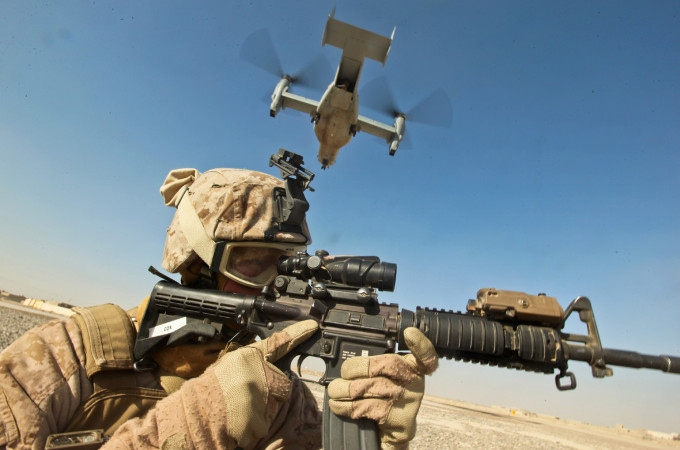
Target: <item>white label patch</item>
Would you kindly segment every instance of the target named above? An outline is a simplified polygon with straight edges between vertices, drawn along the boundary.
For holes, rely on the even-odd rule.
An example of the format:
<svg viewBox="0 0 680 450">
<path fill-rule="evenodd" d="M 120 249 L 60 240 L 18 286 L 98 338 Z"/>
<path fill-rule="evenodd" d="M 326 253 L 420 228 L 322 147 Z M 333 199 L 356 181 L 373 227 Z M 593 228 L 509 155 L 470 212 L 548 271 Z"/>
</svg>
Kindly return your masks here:
<svg viewBox="0 0 680 450">
<path fill-rule="evenodd" d="M 149 337 L 154 337 L 163 336 L 171 333 L 184 327 L 187 323 L 187 317 L 183 317 L 154 327 L 149 329 Z"/>
<path fill-rule="evenodd" d="M 362 356 L 369 356 L 369 351 L 364 349 L 361 353 L 362 353 Z"/>
</svg>

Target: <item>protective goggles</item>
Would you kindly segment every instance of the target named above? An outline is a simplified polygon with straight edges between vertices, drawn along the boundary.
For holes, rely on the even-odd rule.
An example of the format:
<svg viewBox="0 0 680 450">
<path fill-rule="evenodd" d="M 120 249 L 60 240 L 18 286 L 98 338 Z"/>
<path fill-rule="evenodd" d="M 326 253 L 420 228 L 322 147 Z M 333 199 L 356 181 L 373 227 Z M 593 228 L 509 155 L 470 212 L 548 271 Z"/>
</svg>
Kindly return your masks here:
<svg viewBox="0 0 680 450">
<path fill-rule="evenodd" d="M 218 242 L 215 251 L 215 258 L 221 253 L 217 270 L 227 277 L 243 285 L 258 288 L 270 285 L 278 275 L 277 268 L 277 263 L 281 256 L 291 256 L 306 250 L 306 245 L 277 242 L 256 242 L 242 241 L 240 242 Z"/>
</svg>

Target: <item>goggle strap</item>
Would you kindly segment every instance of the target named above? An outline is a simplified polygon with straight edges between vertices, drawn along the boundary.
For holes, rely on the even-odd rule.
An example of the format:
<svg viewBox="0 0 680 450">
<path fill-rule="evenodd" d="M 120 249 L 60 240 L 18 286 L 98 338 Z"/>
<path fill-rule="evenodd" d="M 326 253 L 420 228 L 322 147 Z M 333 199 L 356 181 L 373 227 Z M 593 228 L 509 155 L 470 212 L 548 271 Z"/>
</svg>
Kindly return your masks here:
<svg viewBox="0 0 680 450">
<path fill-rule="evenodd" d="M 206 232 L 193 204 L 187 195 L 188 187 L 186 187 L 178 202 L 177 209 L 180 226 L 183 234 L 192 248 L 200 258 L 210 266 L 212 266 L 213 258 L 215 254 L 216 244 Z"/>
<path fill-rule="evenodd" d="M 210 266 L 210 270 L 215 273 L 220 272 L 220 268 L 221 262 L 224 256 L 225 247 L 231 242 L 229 241 L 219 241 L 215 243 L 214 255 Z"/>
</svg>

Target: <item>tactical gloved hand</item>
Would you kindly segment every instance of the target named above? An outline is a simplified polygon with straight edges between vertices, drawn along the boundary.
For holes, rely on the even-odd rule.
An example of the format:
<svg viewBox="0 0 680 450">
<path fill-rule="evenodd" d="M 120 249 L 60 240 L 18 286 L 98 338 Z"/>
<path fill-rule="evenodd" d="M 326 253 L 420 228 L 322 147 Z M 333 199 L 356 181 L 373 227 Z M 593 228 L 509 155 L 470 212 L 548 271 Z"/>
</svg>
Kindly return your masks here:
<svg viewBox="0 0 680 450">
<path fill-rule="evenodd" d="M 277 406 L 289 398 L 291 387 L 291 381 L 285 374 L 272 364 L 285 355 L 296 346 L 314 334 L 319 327 L 314 320 L 306 320 L 290 326 L 266 339 L 227 353 L 220 357 L 213 367 L 222 393 L 227 401 L 227 419 L 229 434 L 240 446 L 246 447 L 266 435 L 277 411 Z"/>
<path fill-rule="evenodd" d="M 417 328 L 411 327 L 404 330 L 404 340 L 412 353 L 407 355 L 387 354 L 368 357 L 354 357 L 344 362 L 341 371 L 342 378 L 332 381 L 328 386 L 329 406 L 334 413 L 354 419 L 365 418 L 372 419 L 378 423 L 382 449 L 407 448 L 416 431 L 416 418 L 424 392 L 424 375 L 433 373 L 438 366 L 438 357 L 432 344 Z"/>
<path fill-rule="evenodd" d="M 321 416 L 316 403 L 300 381 L 290 379 L 272 363 L 315 333 L 318 327 L 315 321 L 307 320 L 292 325 L 266 339 L 235 350 L 223 352 L 218 360 L 199 377 L 186 381 L 179 390 L 160 401 L 144 417 L 129 420 L 118 429 L 106 445 L 106 449 L 153 448 L 173 449 L 178 448 L 268 448 L 273 445 L 290 448 L 319 448 Z"/>
</svg>

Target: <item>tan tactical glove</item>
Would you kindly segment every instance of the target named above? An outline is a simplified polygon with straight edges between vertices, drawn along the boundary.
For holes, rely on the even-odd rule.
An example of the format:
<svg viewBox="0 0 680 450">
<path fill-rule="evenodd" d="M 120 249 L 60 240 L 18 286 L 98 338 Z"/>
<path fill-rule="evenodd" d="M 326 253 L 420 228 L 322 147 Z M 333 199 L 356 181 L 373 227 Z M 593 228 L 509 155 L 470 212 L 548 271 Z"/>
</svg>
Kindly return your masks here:
<svg viewBox="0 0 680 450">
<path fill-rule="evenodd" d="M 284 373 L 272 364 L 282 357 L 299 344 L 313 335 L 319 327 L 314 320 L 306 320 L 290 326 L 266 339 L 227 353 L 220 357 L 213 367 L 227 406 L 227 419 L 229 434 L 241 447 L 247 447 L 263 437 L 267 434 L 281 404 L 289 399 L 291 387 L 291 381 Z"/>
<path fill-rule="evenodd" d="M 260 448 L 320 448 L 321 415 L 311 394 L 299 380 L 292 380 L 272 364 L 296 346 L 314 334 L 318 327 L 315 321 L 308 320 L 290 326 L 266 339 L 232 351 L 223 351 L 219 359 L 200 376 L 185 382 L 179 390 L 161 401 L 142 418 L 129 420 L 118 429 L 104 448 L 110 449 L 149 448 L 167 449 Z"/>
<path fill-rule="evenodd" d="M 424 392 L 424 375 L 433 373 L 438 366 L 438 357 L 432 344 L 417 328 L 409 327 L 404 332 L 404 340 L 412 353 L 407 355 L 387 354 L 368 357 L 354 357 L 344 362 L 341 371 L 342 377 L 331 382 L 328 387 L 329 405 L 333 413 L 354 419 L 365 418 L 372 419 L 378 423 L 382 449 L 408 448 L 408 443 L 416 434 L 416 418 Z"/>
</svg>

